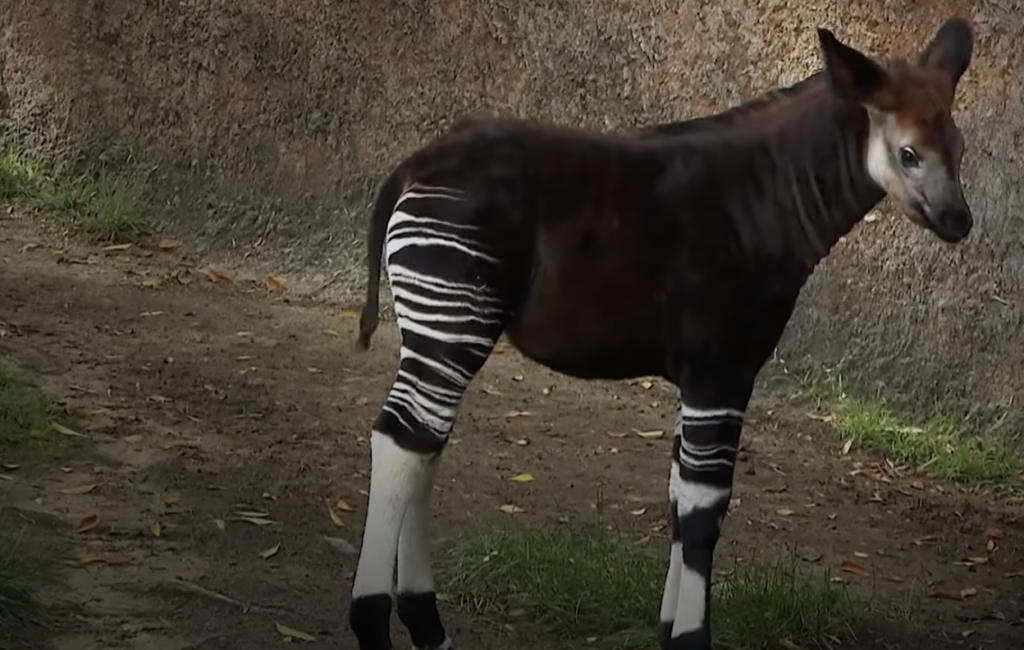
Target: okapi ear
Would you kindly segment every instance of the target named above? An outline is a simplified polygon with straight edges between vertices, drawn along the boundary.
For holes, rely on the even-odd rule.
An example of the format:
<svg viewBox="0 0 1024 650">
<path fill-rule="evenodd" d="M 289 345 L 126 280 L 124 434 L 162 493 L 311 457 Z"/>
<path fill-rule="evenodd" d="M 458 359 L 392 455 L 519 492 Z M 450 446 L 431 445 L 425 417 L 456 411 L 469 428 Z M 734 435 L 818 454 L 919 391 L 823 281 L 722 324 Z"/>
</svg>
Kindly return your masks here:
<svg viewBox="0 0 1024 650">
<path fill-rule="evenodd" d="M 820 27 L 817 31 L 827 74 L 833 88 L 842 98 L 858 103 L 868 105 L 876 104 L 882 92 L 886 89 L 889 82 L 888 74 L 879 64 L 855 49 L 840 42 L 831 31 Z"/>
<path fill-rule="evenodd" d="M 950 76 L 955 86 L 968 67 L 972 58 L 974 39 L 971 25 L 967 20 L 960 18 L 951 18 L 942 25 L 932 40 L 921 53 L 918 60 L 919 66 L 944 72 Z"/>
</svg>

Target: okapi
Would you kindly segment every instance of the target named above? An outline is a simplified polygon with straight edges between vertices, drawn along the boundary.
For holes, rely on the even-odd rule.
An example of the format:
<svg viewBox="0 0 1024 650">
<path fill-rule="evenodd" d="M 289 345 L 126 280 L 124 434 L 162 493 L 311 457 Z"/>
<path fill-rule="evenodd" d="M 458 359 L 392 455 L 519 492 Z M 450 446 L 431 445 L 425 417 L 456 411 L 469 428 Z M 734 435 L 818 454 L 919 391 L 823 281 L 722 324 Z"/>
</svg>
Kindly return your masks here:
<svg viewBox="0 0 1024 650">
<path fill-rule="evenodd" d="M 949 19 L 914 62 L 874 60 L 818 29 L 825 69 L 790 87 L 723 113 L 625 134 L 600 133 L 511 119 L 471 119 L 409 156 L 385 179 L 369 225 L 367 301 L 360 320 L 359 344 L 365 349 L 378 323 L 378 294 L 382 255 L 387 269 L 401 341 L 397 376 L 373 426 L 369 503 L 348 619 L 361 650 L 389 650 L 392 594 L 397 592 L 397 613 L 417 650 L 452 649 L 437 608 L 428 540 L 429 502 L 436 471 L 465 391 L 503 333 L 524 356 L 568 376 L 612 380 L 655 375 L 675 384 L 680 394 L 669 480 L 672 541 L 660 615 L 663 649 L 709 650 L 711 641 L 709 609 L 713 556 L 731 496 L 736 452 L 756 376 L 778 343 L 805 282 L 830 249 L 888 194 L 911 220 L 951 245 L 967 237 L 974 223 L 959 180 L 964 141 L 951 115 L 957 84 L 970 63 L 974 46 L 971 25 L 963 19 Z"/>
</svg>

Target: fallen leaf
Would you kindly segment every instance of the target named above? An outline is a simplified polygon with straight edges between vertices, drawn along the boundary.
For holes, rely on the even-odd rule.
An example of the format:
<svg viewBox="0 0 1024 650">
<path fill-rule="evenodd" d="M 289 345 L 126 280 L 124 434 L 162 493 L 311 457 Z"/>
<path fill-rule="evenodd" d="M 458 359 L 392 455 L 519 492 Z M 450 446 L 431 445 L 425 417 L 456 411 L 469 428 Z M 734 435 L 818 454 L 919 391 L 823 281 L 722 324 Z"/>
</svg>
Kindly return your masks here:
<svg viewBox="0 0 1024 650">
<path fill-rule="evenodd" d="M 511 419 L 512 418 L 529 416 L 533 415 L 532 412 L 528 411 L 513 410 L 506 413 L 504 417 Z"/>
<path fill-rule="evenodd" d="M 215 526 L 221 531 L 225 531 L 226 527 L 226 524 L 224 520 L 220 519 L 214 519 L 213 521 Z"/>
<path fill-rule="evenodd" d="M 19 469 L 20 465 L 8 463 L 0 463 L 0 467 L 7 471 L 14 471 Z"/>
<path fill-rule="evenodd" d="M 606 435 L 611 438 L 619 439 L 627 437 L 629 435 L 628 432 L 607 432 Z"/>
<path fill-rule="evenodd" d="M 87 437 L 86 435 L 73 430 L 65 426 L 55 422 L 52 425 L 55 431 L 62 435 L 73 437 Z"/>
<path fill-rule="evenodd" d="M 985 530 L 984 534 L 986 538 L 997 540 L 1004 539 L 1005 533 L 999 528 L 992 527 Z"/>
<path fill-rule="evenodd" d="M 359 311 L 352 309 L 343 309 L 340 311 L 340 315 L 345 318 L 355 318 L 359 317 Z"/>
<path fill-rule="evenodd" d="M 329 328 L 324 328 L 323 333 L 324 335 L 329 337 L 338 338 L 340 337 L 340 333 L 333 329 Z"/>
<path fill-rule="evenodd" d="M 499 510 L 508 514 L 513 514 L 524 513 L 525 509 L 513 504 L 505 504 L 501 506 L 500 505 Z"/>
<path fill-rule="evenodd" d="M 357 551 L 356 547 L 350 542 L 342 538 L 328 536 L 324 536 L 323 539 L 336 549 L 347 555 L 355 555 Z"/>
<path fill-rule="evenodd" d="M 141 286 L 148 288 L 154 288 L 158 287 L 162 285 L 164 281 L 162 278 L 156 277 L 151 277 L 153 278 L 148 278 L 141 283 Z"/>
<path fill-rule="evenodd" d="M 154 537 L 160 538 L 162 534 L 162 524 L 158 521 L 151 524 L 151 531 Z"/>
<path fill-rule="evenodd" d="M 881 574 L 881 578 L 891 582 L 897 583 L 901 583 L 905 580 L 903 577 L 892 574 Z"/>
<path fill-rule="evenodd" d="M 280 543 L 278 543 L 273 546 L 260 552 L 259 554 L 262 559 L 268 559 L 276 555 L 280 550 Z"/>
<path fill-rule="evenodd" d="M 338 499 L 336 506 L 340 511 L 347 512 L 352 512 L 356 509 L 351 504 L 344 499 Z"/>
<path fill-rule="evenodd" d="M 663 437 L 665 433 L 663 430 L 656 430 L 642 431 L 634 429 L 635 433 L 642 438 L 647 439 L 658 439 Z"/>
<path fill-rule="evenodd" d="M 158 310 L 156 311 L 146 311 L 140 313 L 140 317 L 153 317 L 162 315 L 165 312 Z"/>
<path fill-rule="evenodd" d="M 93 514 L 83 518 L 76 529 L 76 533 L 81 534 L 86 534 L 98 528 L 100 524 L 100 519 L 98 515 Z"/>
<path fill-rule="evenodd" d="M 781 509 L 777 509 L 776 514 L 784 517 L 791 516 L 796 514 L 794 510 L 785 508 Z"/>
<path fill-rule="evenodd" d="M 535 479 L 531 474 L 527 473 L 520 473 L 511 478 L 512 481 L 522 483 L 531 482 Z"/>
<path fill-rule="evenodd" d="M 340 527 L 344 527 L 344 523 L 331 504 L 327 504 L 329 515 L 332 521 L 336 526 Z"/>
<path fill-rule="evenodd" d="M 268 293 L 272 293 L 284 289 L 287 282 L 286 278 L 279 275 L 269 274 L 265 276 L 265 286 Z"/>
<path fill-rule="evenodd" d="M 158 245 L 160 249 L 166 251 L 173 250 L 182 246 L 182 242 L 178 239 L 166 237 L 168 238 L 162 238 Z"/>
<path fill-rule="evenodd" d="M 262 511 L 253 511 L 243 510 L 236 512 L 236 515 L 240 516 L 261 518 L 265 518 L 269 517 L 269 513 Z"/>
<path fill-rule="evenodd" d="M 851 561 L 843 561 L 840 566 L 841 570 L 850 573 L 863 576 L 868 576 L 868 571 L 861 565 Z"/>
<path fill-rule="evenodd" d="M 293 639 L 298 639 L 310 642 L 315 641 L 315 638 L 307 633 L 285 626 L 279 623 L 275 623 L 277 631 L 283 636 L 284 636 L 286 641 Z"/>
<path fill-rule="evenodd" d="M 965 598 L 971 597 L 977 595 L 978 591 L 976 587 L 970 587 L 960 590 L 960 597 Z"/>
<path fill-rule="evenodd" d="M 854 552 L 854 555 L 859 558 L 868 558 L 870 554 L 866 553 L 857 551 L 858 552 Z"/>
<path fill-rule="evenodd" d="M 66 488 L 59 490 L 61 494 L 76 496 L 85 495 L 90 493 L 96 489 L 97 485 L 95 484 L 88 484 L 74 487 Z"/>
<path fill-rule="evenodd" d="M 170 494 L 164 494 L 162 498 L 163 503 L 167 505 L 173 505 L 178 504 L 180 500 L 178 496 Z"/>
<path fill-rule="evenodd" d="M 234 517 L 233 520 L 251 523 L 255 525 L 262 526 L 271 525 L 277 523 L 271 520 L 259 517 L 239 516 L 241 517 Z"/>
<path fill-rule="evenodd" d="M 967 560 L 973 564 L 981 565 L 982 564 L 986 564 L 989 562 L 989 558 L 986 556 L 976 556 L 972 557 L 968 557 Z"/>
<path fill-rule="evenodd" d="M 948 600 L 961 601 L 965 598 L 959 592 L 936 591 L 929 594 L 929 597 Z"/>
<path fill-rule="evenodd" d="M 842 454 L 845 455 L 849 454 L 853 444 L 854 440 L 853 438 L 849 438 L 844 444 L 842 448 Z"/>
<path fill-rule="evenodd" d="M 128 250 L 132 247 L 132 243 L 126 243 L 124 244 L 118 244 L 106 246 L 101 249 L 104 252 L 115 252 Z"/>
<path fill-rule="evenodd" d="M 127 436 L 122 439 L 126 442 L 130 444 L 139 444 L 143 439 L 143 435 L 138 433 Z"/>
<path fill-rule="evenodd" d="M 106 561 L 105 558 L 86 554 L 87 555 L 83 555 L 79 558 L 79 562 L 84 565 L 85 565 L 97 562 L 102 562 Z"/>
<path fill-rule="evenodd" d="M 634 516 L 641 516 L 647 512 L 647 508 L 641 508 L 639 509 L 630 511 L 630 514 Z"/>
<path fill-rule="evenodd" d="M 198 272 L 206 276 L 211 282 L 218 283 L 231 283 L 234 281 L 231 275 L 224 271 L 208 265 L 199 269 Z"/>
<path fill-rule="evenodd" d="M 923 480 L 917 478 L 912 481 L 911 487 L 918 490 L 923 490 L 925 487 Z"/>
<path fill-rule="evenodd" d="M 518 373 L 514 375 L 513 374 L 512 380 L 517 382 L 521 382 L 524 381 L 524 377 L 522 373 Z"/>
</svg>

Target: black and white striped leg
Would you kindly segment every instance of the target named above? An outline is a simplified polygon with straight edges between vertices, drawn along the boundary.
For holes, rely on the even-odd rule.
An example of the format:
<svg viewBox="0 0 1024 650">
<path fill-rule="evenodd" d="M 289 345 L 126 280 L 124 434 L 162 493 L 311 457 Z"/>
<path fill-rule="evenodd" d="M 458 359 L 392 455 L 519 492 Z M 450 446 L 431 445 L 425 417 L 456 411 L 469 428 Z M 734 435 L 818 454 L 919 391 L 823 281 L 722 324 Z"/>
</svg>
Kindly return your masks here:
<svg viewBox="0 0 1024 650">
<path fill-rule="evenodd" d="M 349 621 L 361 650 L 391 650 L 390 621 L 393 593 L 397 592 L 397 614 L 410 635 L 415 650 L 450 650 L 452 646 L 438 612 L 430 558 L 429 513 L 435 474 L 466 388 L 486 361 L 507 320 L 506 311 L 488 279 L 496 262 L 474 239 L 475 228 L 448 221 L 445 209 L 459 209 L 460 194 L 439 188 L 414 187 L 399 199 L 389 226 L 385 246 L 385 255 L 402 343 L 398 375 L 374 425 L 369 503 L 361 551 L 354 581 Z M 392 583 L 397 565 L 397 586 Z"/>
<path fill-rule="evenodd" d="M 671 555 L 660 614 L 662 647 L 666 650 L 711 650 L 710 603 L 712 569 L 714 552 L 731 497 L 735 458 L 743 422 L 743 410 L 731 407 L 697 408 L 681 400 L 675 434 L 669 487 L 672 529 Z"/>
</svg>

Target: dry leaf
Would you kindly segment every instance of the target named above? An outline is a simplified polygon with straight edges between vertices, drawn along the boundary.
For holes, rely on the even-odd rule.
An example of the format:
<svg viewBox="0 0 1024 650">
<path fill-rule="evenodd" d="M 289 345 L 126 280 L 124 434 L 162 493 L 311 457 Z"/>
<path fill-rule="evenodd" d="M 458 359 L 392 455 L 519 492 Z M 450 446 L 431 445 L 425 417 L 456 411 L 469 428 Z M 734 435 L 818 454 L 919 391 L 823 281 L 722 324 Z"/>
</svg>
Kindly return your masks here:
<svg viewBox="0 0 1024 650">
<path fill-rule="evenodd" d="M 5 470 L 10 471 L 14 471 L 20 468 L 20 465 L 8 463 L 0 463 L 0 467 L 1 467 Z"/>
<path fill-rule="evenodd" d="M 505 504 L 501 506 L 500 505 L 499 510 L 507 514 L 513 514 L 524 513 L 525 509 L 513 504 Z"/>
<path fill-rule="evenodd" d="M 329 328 L 324 328 L 323 333 L 324 335 L 329 337 L 338 338 L 340 337 L 340 333 L 333 329 Z"/>
<path fill-rule="evenodd" d="M 220 519 L 214 519 L 213 521 L 215 526 L 222 532 L 226 530 L 226 524 L 224 520 Z"/>
<path fill-rule="evenodd" d="M 161 524 L 158 520 L 151 525 L 151 531 L 154 537 L 160 538 L 162 534 L 162 528 Z"/>
<path fill-rule="evenodd" d="M 143 435 L 138 433 L 127 436 L 122 439 L 126 442 L 130 444 L 136 444 L 140 443 L 143 439 Z"/>
<path fill-rule="evenodd" d="M 867 553 L 856 551 L 858 552 L 854 552 L 854 555 L 859 558 L 869 558 L 869 554 Z"/>
<path fill-rule="evenodd" d="M 531 482 L 535 479 L 531 474 L 527 473 L 521 473 L 511 478 L 512 481 L 522 483 Z"/>
<path fill-rule="evenodd" d="M 843 561 L 840 566 L 841 570 L 850 573 L 863 576 L 868 576 L 868 571 L 861 565 L 851 561 Z"/>
<path fill-rule="evenodd" d="M 647 508 L 641 508 L 639 509 L 630 511 L 631 516 L 641 516 L 647 512 Z"/>
<path fill-rule="evenodd" d="M 965 598 L 977 595 L 978 591 L 976 587 L 969 587 L 961 590 L 960 594 L 962 598 Z"/>
<path fill-rule="evenodd" d="M 208 265 L 199 269 L 198 272 L 206 276 L 211 282 L 218 283 L 231 283 L 234 281 L 231 275 L 224 271 Z"/>
<path fill-rule="evenodd" d="M 79 534 L 85 534 L 95 530 L 100 526 L 100 520 L 99 516 L 94 514 L 95 515 L 90 515 L 82 519 L 75 531 Z"/>
<path fill-rule="evenodd" d="M 905 580 L 903 577 L 892 574 L 881 574 L 881 578 L 891 582 L 897 583 L 901 583 Z"/>
<path fill-rule="evenodd" d="M 1005 533 L 999 528 L 992 527 L 985 530 L 984 534 L 986 538 L 997 540 L 1004 539 Z"/>
<path fill-rule="evenodd" d="M 353 309 L 343 309 L 340 311 L 340 315 L 345 318 L 356 318 L 360 315 L 358 311 Z"/>
<path fill-rule="evenodd" d="M 849 454 L 850 451 L 854 442 L 854 438 L 849 438 L 844 444 L 842 448 L 842 454 L 845 455 Z"/>
<path fill-rule="evenodd" d="M 170 237 L 161 239 L 158 245 L 161 250 L 169 251 L 178 248 L 182 245 L 181 241 L 174 238 L 168 238 Z"/>
<path fill-rule="evenodd" d="M 95 484 L 88 484 L 85 485 L 61 489 L 60 493 L 67 495 L 77 496 L 89 494 L 96 489 L 97 485 Z"/>
<path fill-rule="evenodd" d="M 514 375 L 513 374 L 512 380 L 517 382 L 521 382 L 524 381 L 524 377 L 522 373 L 518 373 Z"/>
<path fill-rule="evenodd" d="M 658 439 L 663 437 L 665 432 L 662 430 L 658 430 L 642 431 L 633 429 L 635 433 L 642 438 L 647 439 Z"/>
<path fill-rule="evenodd" d="M 336 505 L 339 511 L 346 512 L 353 512 L 355 509 L 351 504 L 344 499 L 339 499 Z"/>
<path fill-rule="evenodd" d="M 178 496 L 170 494 L 165 494 L 162 498 L 163 503 L 167 505 L 173 505 L 178 504 L 180 500 Z"/>
<path fill-rule="evenodd" d="M 265 285 L 268 293 L 272 293 L 284 289 L 287 282 L 286 278 L 278 275 L 268 274 L 265 278 Z"/>
<path fill-rule="evenodd" d="M 958 601 L 962 601 L 964 597 L 958 592 L 935 591 L 928 595 L 933 598 L 934 598 Z"/>
<path fill-rule="evenodd" d="M 158 287 L 162 285 L 164 281 L 162 278 L 156 277 L 151 277 L 153 278 L 148 278 L 141 283 L 141 286 L 148 288 L 154 288 Z"/>
<path fill-rule="evenodd" d="M 796 514 L 794 510 L 785 508 L 776 510 L 776 514 L 784 517 L 791 516 Z"/>
<path fill-rule="evenodd" d="M 919 478 L 912 481 L 911 487 L 918 490 L 922 490 L 925 488 L 924 481 Z"/>
<path fill-rule="evenodd" d="M 132 243 L 126 243 L 124 244 L 119 244 L 106 246 L 101 249 L 104 252 L 115 252 L 128 250 L 132 247 Z"/>
<path fill-rule="evenodd" d="M 350 541 L 338 537 L 324 536 L 323 539 L 336 549 L 347 555 L 354 555 L 358 553 L 357 549 Z"/>
<path fill-rule="evenodd" d="M 533 412 L 527 411 L 513 410 L 505 414 L 505 417 L 510 419 L 513 418 L 518 417 L 531 416 Z"/>
<path fill-rule="evenodd" d="M 332 505 L 327 504 L 329 515 L 332 521 L 336 526 L 340 527 L 344 527 L 344 523 L 340 517 L 334 509 Z"/>
<path fill-rule="evenodd" d="M 271 520 L 260 517 L 242 516 L 238 517 L 234 517 L 233 520 L 251 523 L 255 525 L 262 526 L 271 525 L 277 523 Z"/>
<path fill-rule="evenodd" d="M 73 430 L 65 426 L 55 422 L 52 425 L 55 431 L 63 435 L 74 437 L 88 437 L 83 434 Z"/>
<path fill-rule="evenodd" d="M 607 432 L 606 435 L 611 438 L 619 439 L 627 437 L 629 434 L 626 432 Z"/>
<path fill-rule="evenodd" d="M 279 542 L 272 547 L 264 550 L 259 553 L 259 554 L 262 559 L 268 559 L 274 556 L 279 552 L 281 544 Z"/>
<path fill-rule="evenodd" d="M 277 631 L 283 636 L 284 636 L 286 641 L 292 639 L 298 639 L 310 642 L 317 640 L 315 638 L 307 633 L 285 626 L 279 623 L 275 623 Z"/>
</svg>

